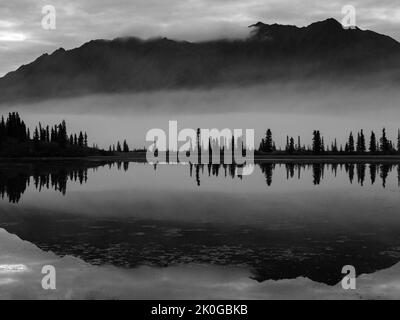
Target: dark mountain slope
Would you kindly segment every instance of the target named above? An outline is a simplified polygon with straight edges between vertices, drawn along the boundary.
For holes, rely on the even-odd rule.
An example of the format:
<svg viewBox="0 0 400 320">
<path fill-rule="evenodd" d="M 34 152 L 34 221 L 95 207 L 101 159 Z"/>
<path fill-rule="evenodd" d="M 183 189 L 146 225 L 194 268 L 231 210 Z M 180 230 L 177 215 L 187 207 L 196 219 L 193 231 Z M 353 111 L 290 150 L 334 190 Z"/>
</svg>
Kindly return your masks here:
<svg viewBox="0 0 400 320">
<path fill-rule="evenodd" d="M 232 41 L 224 40 L 196 43 L 159 39 L 154 39 L 145 41 L 135 38 L 119 38 L 111 41 L 103 40 L 90 41 L 78 48 L 67 51 L 61 48 L 50 55 L 44 54 L 33 62 L 23 66 L 0 79 L 0 103 L 26 100 L 30 101 L 56 97 L 61 97 L 100 93 L 131 92 L 162 89 L 212 87 L 227 85 L 237 86 L 279 80 L 329 79 L 335 81 L 343 80 L 344 77 L 359 80 L 375 74 L 390 74 L 394 81 L 398 81 L 400 62 L 400 44 L 389 37 L 372 32 L 358 29 L 346 30 L 333 18 L 301 28 L 293 26 L 271 25 L 260 23 L 250 26 L 254 29 L 248 39 Z"/>
</svg>

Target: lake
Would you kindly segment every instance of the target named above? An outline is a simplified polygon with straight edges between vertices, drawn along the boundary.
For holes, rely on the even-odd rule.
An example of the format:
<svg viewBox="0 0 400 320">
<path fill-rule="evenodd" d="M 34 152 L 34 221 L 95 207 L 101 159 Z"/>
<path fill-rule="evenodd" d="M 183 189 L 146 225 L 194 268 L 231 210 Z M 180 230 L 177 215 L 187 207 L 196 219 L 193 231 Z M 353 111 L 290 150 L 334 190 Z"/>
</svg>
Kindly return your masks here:
<svg viewBox="0 0 400 320">
<path fill-rule="evenodd" d="M 400 298 L 400 211 L 400 164 L 387 162 L 353 163 L 292 162 L 266 161 L 256 163 L 252 176 L 235 176 L 235 167 L 227 165 L 150 164 L 138 162 L 115 162 L 102 160 L 0 162 L 0 298 L 93 299 L 212 299 L 385 298 Z M 41 285 L 43 265 L 53 265 L 57 273 L 57 290 L 43 290 Z M 341 284 L 344 265 L 354 266 L 357 274 L 357 290 L 343 290 Z"/>
</svg>

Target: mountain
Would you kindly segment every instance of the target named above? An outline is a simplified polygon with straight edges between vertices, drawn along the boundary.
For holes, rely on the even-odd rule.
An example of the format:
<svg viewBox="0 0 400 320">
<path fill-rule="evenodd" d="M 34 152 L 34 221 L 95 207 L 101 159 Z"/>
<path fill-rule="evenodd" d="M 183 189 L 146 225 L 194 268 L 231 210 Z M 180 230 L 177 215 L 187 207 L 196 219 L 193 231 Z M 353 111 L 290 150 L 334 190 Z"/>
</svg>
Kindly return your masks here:
<svg viewBox="0 0 400 320">
<path fill-rule="evenodd" d="M 357 55 L 373 51 L 369 53 L 376 53 L 389 54 L 394 51 L 399 50 L 400 44 L 392 38 L 370 31 L 363 31 L 358 28 L 352 29 L 344 29 L 340 23 L 331 18 L 324 21 L 314 23 L 306 27 L 300 28 L 293 26 L 273 24 L 273 25 L 264 24 L 260 22 L 251 26 L 255 28 L 252 34 L 253 39 L 268 42 L 282 48 L 295 49 L 309 54 L 314 52 L 314 54 L 323 52 L 327 53 L 333 50 L 337 52 L 342 51 L 347 54 L 351 52 Z"/>
<path fill-rule="evenodd" d="M 0 79 L 0 103 L 39 100 L 88 94 L 126 92 L 182 88 L 206 88 L 231 85 L 240 86 L 273 81 L 300 81 L 314 79 L 338 82 L 347 79 L 362 81 L 366 78 L 379 80 L 383 75 L 386 80 L 400 82 L 400 43 L 389 37 L 370 31 L 355 29 L 344 29 L 340 23 L 333 19 L 328 19 L 301 28 L 294 26 L 258 23 L 250 26 L 252 30 L 248 38 L 241 40 L 220 40 L 196 43 L 170 40 L 165 38 L 142 40 L 135 38 L 119 38 L 112 40 L 94 40 L 72 50 L 59 49 L 51 54 L 44 54 L 31 63 L 23 66 Z"/>
</svg>

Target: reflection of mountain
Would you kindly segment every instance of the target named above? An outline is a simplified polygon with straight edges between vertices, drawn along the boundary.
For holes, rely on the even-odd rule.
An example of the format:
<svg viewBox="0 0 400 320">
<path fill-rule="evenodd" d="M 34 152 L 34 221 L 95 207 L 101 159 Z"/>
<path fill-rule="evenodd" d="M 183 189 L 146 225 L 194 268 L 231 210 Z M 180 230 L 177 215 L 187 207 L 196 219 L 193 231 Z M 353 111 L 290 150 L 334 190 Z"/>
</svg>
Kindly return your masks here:
<svg viewBox="0 0 400 320">
<path fill-rule="evenodd" d="M 192 263 L 247 267 L 252 271 L 252 278 L 259 281 L 296 278 L 300 276 L 331 285 L 338 283 L 342 279 L 341 268 L 345 265 L 350 264 L 355 266 L 358 273 L 370 273 L 390 267 L 399 261 L 400 247 L 400 238 L 395 236 L 395 227 L 389 226 L 387 230 L 376 232 L 373 237 L 360 231 L 351 233 L 343 230 L 333 229 L 328 232 L 311 229 L 296 228 L 285 230 L 265 230 L 261 228 L 247 227 L 245 223 L 240 226 L 231 226 L 227 224 L 175 223 L 157 220 L 137 220 L 124 217 L 93 218 L 74 215 L 43 215 L 39 212 L 31 212 L 21 217 L 7 217 L 0 217 L 0 226 L 23 239 L 33 243 L 45 251 L 49 250 L 60 256 L 70 255 L 78 257 L 94 265 L 110 264 L 130 268 L 146 265 L 163 267 L 180 264 Z"/>
<path fill-rule="evenodd" d="M 252 25 L 253 31 L 252 36 L 246 40 L 228 41 L 223 40 L 195 43 L 165 39 L 156 39 L 145 41 L 134 38 L 115 39 L 111 41 L 101 40 L 90 41 L 78 48 L 67 51 L 61 48 L 49 55 L 45 53 L 33 62 L 24 66 L 0 79 L 0 102 L 39 99 L 99 93 L 130 92 L 177 88 L 207 88 L 222 85 L 235 85 L 256 84 L 266 81 L 282 81 L 326 78 L 332 80 L 333 85 L 351 80 L 364 83 L 366 75 L 375 84 L 381 84 L 382 79 L 380 75 L 385 74 L 387 83 L 392 80 L 398 82 L 398 72 L 400 65 L 400 44 L 389 37 L 372 32 L 358 29 L 346 30 L 334 19 L 328 19 L 303 28 L 293 26 L 258 24 Z"/>
<path fill-rule="evenodd" d="M 304 277 L 331 285 L 338 283 L 342 277 L 341 268 L 347 264 L 355 265 L 358 274 L 369 273 L 392 266 L 399 261 L 400 251 L 399 224 L 393 223 L 381 225 L 357 220 L 357 226 L 347 225 L 347 220 L 327 226 L 319 220 L 301 221 L 295 216 L 287 215 L 258 224 L 250 224 L 245 219 L 238 224 L 226 222 L 186 222 L 155 219 L 134 218 L 115 214 L 116 206 L 110 206 L 110 215 L 98 217 L 70 212 L 66 208 L 56 214 L 42 210 L 23 210 L 17 214 L 0 214 L 0 227 L 36 245 L 42 249 L 52 251 L 60 256 L 73 255 L 95 265 L 108 264 L 130 268 L 142 265 L 165 266 L 192 263 L 248 267 L 252 272 L 252 278 L 258 281 Z M 0 170 L 2 187 L 9 196 L 10 201 L 17 201 L 25 189 L 30 176 L 37 187 L 52 188 L 65 192 L 67 179 L 77 179 L 85 183 L 87 170 L 108 163 L 70 161 L 64 162 L 13 165 L 12 170 Z M 334 173 L 340 170 L 346 171 L 351 181 L 358 181 L 361 186 L 368 171 L 373 182 L 379 176 L 384 182 L 395 165 L 391 164 L 293 164 L 260 163 L 267 185 L 272 183 L 273 170 L 278 166 L 284 166 L 288 179 L 300 177 L 304 170 L 311 171 L 315 185 L 319 183 L 328 169 Z M 199 182 L 202 174 L 223 176 L 236 179 L 234 166 L 201 165 L 190 167 Z M 128 170 L 129 163 L 116 163 L 119 169 Z M 266 217 L 270 213 L 265 207 Z"/>
</svg>

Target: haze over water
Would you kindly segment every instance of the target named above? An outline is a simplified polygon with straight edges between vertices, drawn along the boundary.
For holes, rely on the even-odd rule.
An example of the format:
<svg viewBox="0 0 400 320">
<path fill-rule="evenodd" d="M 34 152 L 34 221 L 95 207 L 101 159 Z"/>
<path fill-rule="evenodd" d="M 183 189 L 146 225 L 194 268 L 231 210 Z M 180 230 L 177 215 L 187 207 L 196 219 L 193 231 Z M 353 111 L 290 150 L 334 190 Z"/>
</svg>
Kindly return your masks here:
<svg viewBox="0 0 400 320">
<path fill-rule="evenodd" d="M 384 126 L 390 139 L 396 140 L 397 136 L 399 113 L 397 102 L 400 98 L 398 90 L 390 85 L 383 82 L 381 87 L 371 87 L 346 82 L 334 84 L 308 82 L 301 83 L 280 83 L 239 88 L 222 88 L 211 90 L 175 90 L 135 94 L 101 95 L 74 99 L 54 100 L 33 104 L 6 105 L 1 107 L 1 113 L 5 114 L 10 111 L 18 111 L 30 127 L 35 127 L 40 120 L 44 124 L 54 124 L 66 119 L 69 131 L 76 132 L 83 130 L 87 131 L 90 139 L 89 144 L 95 143 L 106 149 L 117 141 L 126 139 L 132 148 L 142 147 L 146 145 L 145 137 L 149 129 L 158 128 L 168 131 L 168 120 L 178 120 L 178 130 L 186 128 L 216 128 L 220 130 L 227 128 L 255 129 L 255 143 L 257 147 L 267 128 L 272 129 L 274 139 L 278 147 L 284 147 L 287 135 L 296 137 L 300 135 L 304 144 L 311 144 L 312 130 L 321 130 L 327 146 L 337 137 L 338 143 L 344 145 L 351 131 L 357 132 L 363 128 L 368 138 L 372 129 L 379 135 Z"/>
</svg>

